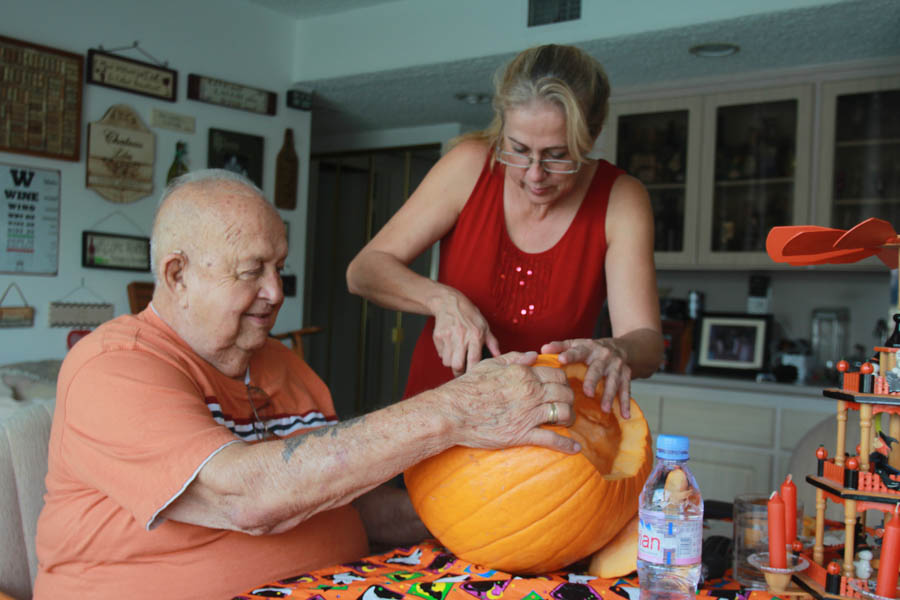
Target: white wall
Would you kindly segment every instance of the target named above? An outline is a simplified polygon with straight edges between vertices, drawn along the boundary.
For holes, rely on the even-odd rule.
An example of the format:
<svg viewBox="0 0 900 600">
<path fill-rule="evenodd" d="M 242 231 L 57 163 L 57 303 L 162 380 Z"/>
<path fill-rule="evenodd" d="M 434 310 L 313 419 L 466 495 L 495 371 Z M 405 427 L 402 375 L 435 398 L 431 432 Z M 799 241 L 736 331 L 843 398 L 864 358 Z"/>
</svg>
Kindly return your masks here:
<svg viewBox="0 0 900 600">
<path fill-rule="evenodd" d="M 668 0 L 639 0 L 642 10 L 635 11 L 632 3 L 590 0 L 582 3 L 582 18 L 577 21 L 556 24 L 552 27 L 526 28 L 528 0 L 399 0 L 343 13 L 302 20 L 297 23 L 299 45 L 295 76 L 296 81 L 335 77 L 514 52 L 541 43 L 570 43 L 654 31 L 776 11 L 834 3 L 838 0 L 758 0 L 751 2 L 712 0 L 692 0 L 688 2 L 672 2 Z M 321 48 L 329 48 L 330 52 L 322 53 Z"/>
<path fill-rule="evenodd" d="M 301 322 L 310 132 L 310 114 L 285 107 L 284 92 L 292 83 L 297 42 L 294 20 L 240 0 L 152 0 L 28 0 L 3 2 L 0 12 L 0 35 L 86 55 L 88 48 L 129 46 L 135 39 L 150 54 L 179 72 L 176 104 L 89 84 L 84 85 L 81 161 L 71 162 L 0 152 L 0 163 L 61 170 L 61 205 L 59 267 L 57 276 L 14 275 L 0 274 L 0 293 L 14 280 L 36 311 L 34 327 L 0 329 L 0 363 L 62 357 L 66 351 L 66 337 L 70 329 L 48 327 L 48 305 L 84 285 L 103 300 L 114 303 L 116 315 L 129 312 L 125 285 L 134 280 L 151 280 L 150 273 L 81 268 L 81 231 L 95 229 L 130 235 L 149 235 L 153 213 L 174 153 L 176 140 L 187 141 L 191 169 L 206 168 L 208 131 L 211 127 L 264 136 L 263 189 L 270 198 L 274 185 L 275 158 L 281 146 L 285 128 L 293 128 L 301 167 L 297 209 L 280 213 L 290 226 L 290 252 L 287 272 L 298 275 L 298 296 L 286 300 L 274 332 L 297 328 Z M 149 127 L 152 107 L 196 117 L 196 133 L 182 134 L 169 130 L 152 128 L 156 136 L 156 159 L 153 196 L 120 206 L 85 188 L 85 158 L 87 122 L 99 120 L 111 105 L 120 103 L 133 107 Z M 206 75 L 278 93 L 277 115 L 271 117 L 185 99 L 188 73 Z M 66 299 L 75 302 L 97 302 L 95 295 L 82 289 Z M 139 52 L 131 49 L 122 55 L 147 62 Z M 6 301 L 5 306 L 17 303 L 14 292 Z M 105 219 L 118 210 L 128 218 L 116 216 Z"/>
</svg>

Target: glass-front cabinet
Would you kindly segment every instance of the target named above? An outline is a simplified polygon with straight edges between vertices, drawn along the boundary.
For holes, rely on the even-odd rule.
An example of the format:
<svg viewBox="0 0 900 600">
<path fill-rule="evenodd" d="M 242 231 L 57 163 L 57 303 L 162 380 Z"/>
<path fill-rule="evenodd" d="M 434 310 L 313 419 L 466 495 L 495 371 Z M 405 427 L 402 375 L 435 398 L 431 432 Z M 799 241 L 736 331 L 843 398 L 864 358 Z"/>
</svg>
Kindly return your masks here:
<svg viewBox="0 0 900 600">
<path fill-rule="evenodd" d="M 773 267 L 764 247 L 767 233 L 774 226 L 808 223 L 812 108 L 812 85 L 635 102 L 620 100 L 611 106 L 607 135 L 610 143 L 608 158 L 643 182 L 649 193 L 655 216 L 655 258 L 658 267 L 701 266 Z"/>
<path fill-rule="evenodd" d="M 766 237 L 771 227 L 806 223 L 808 218 L 812 107 L 812 86 L 793 87 L 712 95 L 704 98 L 704 142 L 702 150 L 702 169 L 698 251 L 698 264 L 730 266 L 772 266 L 765 250 Z"/>
<path fill-rule="evenodd" d="M 822 87 L 822 153 L 818 187 L 817 223 L 825 226 L 847 229 L 870 217 L 882 218 L 900 230 L 900 75 L 862 80 L 824 83 Z"/>
<path fill-rule="evenodd" d="M 655 219 L 655 258 L 657 266 L 691 265 L 696 259 L 696 231 L 699 195 L 700 121 L 701 99 L 687 98 L 640 102 L 630 102 L 611 106 L 607 135 L 613 144 L 608 153 L 608 159 L 642 181 L 648 192 Z"/>
</svg>

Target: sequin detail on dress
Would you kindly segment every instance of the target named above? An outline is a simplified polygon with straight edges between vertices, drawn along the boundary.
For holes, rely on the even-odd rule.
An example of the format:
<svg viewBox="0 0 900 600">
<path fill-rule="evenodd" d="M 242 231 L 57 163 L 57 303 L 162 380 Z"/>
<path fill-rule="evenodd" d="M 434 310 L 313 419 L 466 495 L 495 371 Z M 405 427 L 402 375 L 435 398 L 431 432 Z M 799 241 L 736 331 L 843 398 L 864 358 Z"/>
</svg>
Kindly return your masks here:
<svg viewBox="0 0 900 600">
<path fill-rule="evenodd" d="M 513 245 L 506 235 L 501 237 L 497 266 L 492 287 L 492 291 L 502 309 L 498 316 L 502 319 L 517 326 L 523 325 L 531 318 L 539 315 L 546 305 L 555 253 L 555 248 L 539 254 L 528 254 L 521 251 Z"/>
</svg>

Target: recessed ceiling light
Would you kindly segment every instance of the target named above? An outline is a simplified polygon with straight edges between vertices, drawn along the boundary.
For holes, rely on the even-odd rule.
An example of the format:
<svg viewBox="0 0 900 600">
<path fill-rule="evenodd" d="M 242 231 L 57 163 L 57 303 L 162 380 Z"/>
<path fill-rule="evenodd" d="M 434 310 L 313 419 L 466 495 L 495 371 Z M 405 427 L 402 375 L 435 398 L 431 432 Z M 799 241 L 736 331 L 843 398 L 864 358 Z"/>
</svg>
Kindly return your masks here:
<svg viewBox="0 0 900 600">
<path fill-rule="evenodd" d="M 721 57 L 733 55 L 738 52 L 740 48 L 738 45 L 730 43 L 706 43 L 693 46 L 688 50 L 694 55 L 702 57 Z"/>
<path fill-rule="evenodd" d="M 454 95 L 456 99 L 472 105 L 484 104 L 490 102 L 491 97 L 487 94 L 467 92 L 461 92 Z"/>
</svg>

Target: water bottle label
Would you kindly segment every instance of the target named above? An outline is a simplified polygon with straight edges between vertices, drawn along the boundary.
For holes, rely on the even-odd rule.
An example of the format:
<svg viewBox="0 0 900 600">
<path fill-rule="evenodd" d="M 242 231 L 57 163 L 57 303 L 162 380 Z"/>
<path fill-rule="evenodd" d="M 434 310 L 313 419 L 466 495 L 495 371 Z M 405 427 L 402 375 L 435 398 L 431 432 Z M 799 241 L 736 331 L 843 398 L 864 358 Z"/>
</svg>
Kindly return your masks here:
<svg viewBox="0 0 900 600">
<path fill-rule="evenodd" d="M 638 559 L 656 564 L 677 565 L 695 564 L 700 562 L 702 550 L 702 519 L 686 520 L 667 515 L 661 512 L 641 512 L 639 523 Z"/>
</svg>

